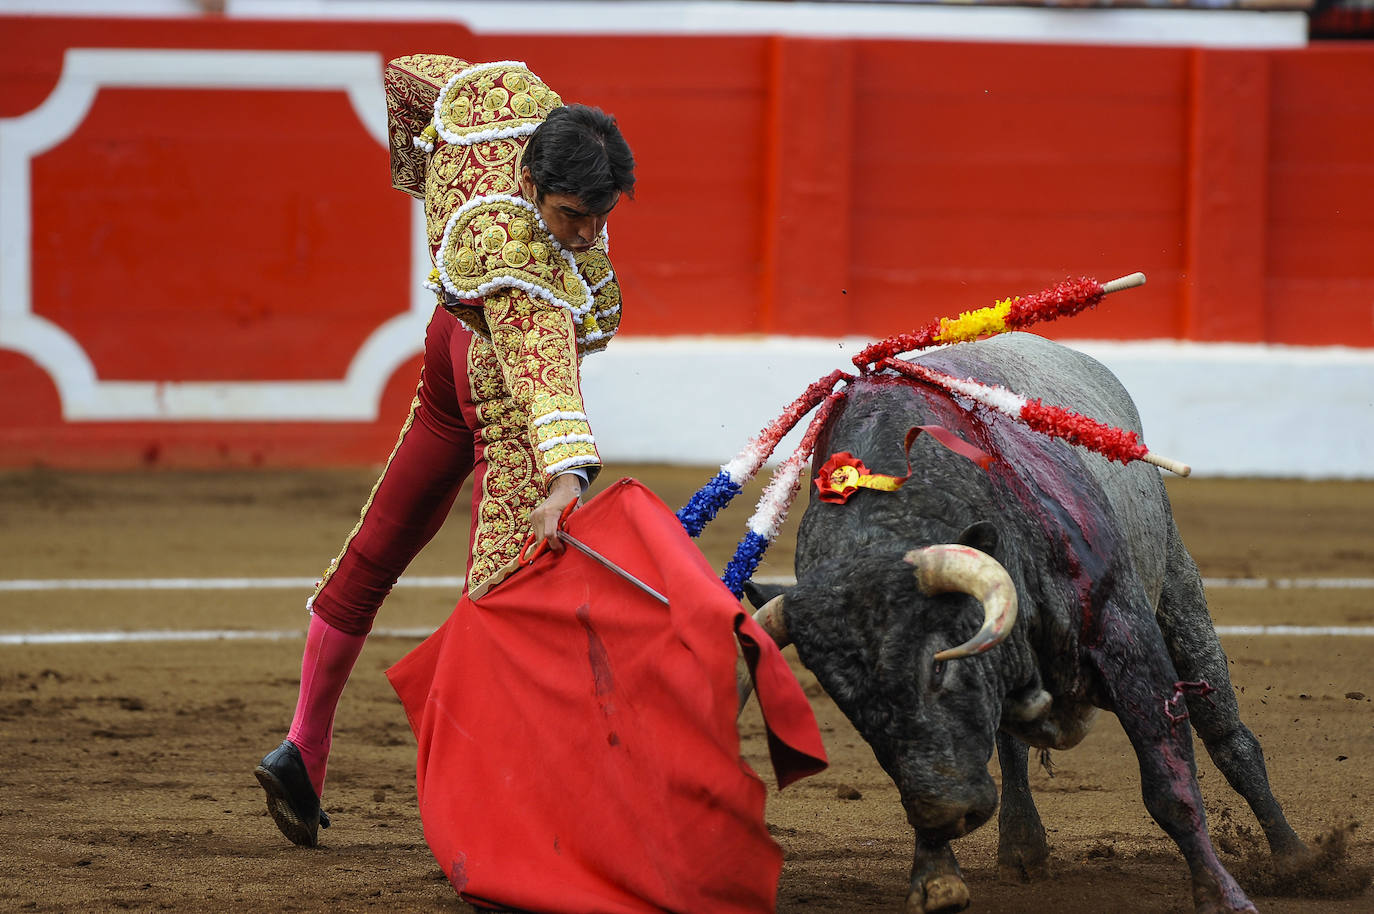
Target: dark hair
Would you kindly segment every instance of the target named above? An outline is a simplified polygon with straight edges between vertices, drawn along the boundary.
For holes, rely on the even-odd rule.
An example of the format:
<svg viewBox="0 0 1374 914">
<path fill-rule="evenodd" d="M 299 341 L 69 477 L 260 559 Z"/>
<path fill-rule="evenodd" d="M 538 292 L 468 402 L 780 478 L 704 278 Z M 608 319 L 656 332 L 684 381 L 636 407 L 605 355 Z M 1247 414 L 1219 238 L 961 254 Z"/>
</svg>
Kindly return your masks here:
<svg viewBox="0 0 1374 914">
<path fill-rule="evenodd" d="M 592 212 L 602 213 L 611 206 L 618 192 L 632 197 L 635 181 L 633 156 L 613 117 L 596 107 L 574 104 L 553 109 L 542 124 L 532 133 L 523 153 L 522 165 L 528 166 L 539 196 L 549 192 L 574 195 Z"/>
</svg>

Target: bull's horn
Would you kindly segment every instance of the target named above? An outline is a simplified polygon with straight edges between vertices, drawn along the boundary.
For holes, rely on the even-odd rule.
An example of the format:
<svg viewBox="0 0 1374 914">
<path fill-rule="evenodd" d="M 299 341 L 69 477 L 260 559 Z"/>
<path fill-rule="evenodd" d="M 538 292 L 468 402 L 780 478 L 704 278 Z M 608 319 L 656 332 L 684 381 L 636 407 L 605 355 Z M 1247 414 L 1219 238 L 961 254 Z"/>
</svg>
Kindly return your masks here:
<svg viewBox="0 0 1374 914">
<path fill-rule="evenodd" d="M 941 651 L 933 658 L 938 662 L 966 657 L 989 650 L 1009 636 L 1017 616 L 1017 599 L 1014 584 L 1004 567 L 992 557 L 974 548 L 955 544 L 939 544 L 911 551 L 905 555 L 905 561 L 915 566 L 918 584 L 922 592 L 928 595 L 947 592 L 967 593 L 980 601 L 984 608 L 985 618 L 980 630 L 969 640 L 958 646 Z"/>
<path fill-rule="evenodd" d="M 779 595 L 770 600 L 754 614 L 754 619 L 772 638 L 779 648 L 783 648 L 789 645 L 791 641 L 783 615 L 783 595 Z"/>
<path fill-rule="evenodd" d="M 783 616 L 783 595 L 777 595 L 755 612 L 753 618 L 773 640 L 780 649 L 791 644 Z M 741 659 L 737 664 L 737 692 L 738 702 L 737 715 L 742 712 L 754 688 L 753 678 L 746 664 Z"/>
</svg>

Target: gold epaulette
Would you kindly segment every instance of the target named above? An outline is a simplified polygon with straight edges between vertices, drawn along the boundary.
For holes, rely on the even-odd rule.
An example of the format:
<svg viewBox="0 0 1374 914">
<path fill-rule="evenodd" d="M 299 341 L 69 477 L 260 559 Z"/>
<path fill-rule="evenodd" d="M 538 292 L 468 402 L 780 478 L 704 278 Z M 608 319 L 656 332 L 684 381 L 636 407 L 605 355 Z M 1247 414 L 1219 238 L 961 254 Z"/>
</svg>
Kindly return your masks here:
<svg viewBox="0 0 1374 914">
<path fill-rule="evenodd" d="M 556 108 L 562 105 L 562 100 L 520 61 L 501 61 L 474 65 L 453 74 L 441 89 L 435 109 L 437 117 L 433 125 L 439 138 L 450 144 L 463 145 L 528 135 Z"/>
<path fill-rule="evenodd" d="M 443 288 L 458 299 L 479 299 L 498 290 L 508 288 L 520 289 L 530 296 L 569 310 L 577 326 L 592 309 L 592 293 L 570 257 L 549 235 L 533 205 L 517 196 L 476 197 L 459 208 L 449 219 L 435 259 Z"/>
</svg>

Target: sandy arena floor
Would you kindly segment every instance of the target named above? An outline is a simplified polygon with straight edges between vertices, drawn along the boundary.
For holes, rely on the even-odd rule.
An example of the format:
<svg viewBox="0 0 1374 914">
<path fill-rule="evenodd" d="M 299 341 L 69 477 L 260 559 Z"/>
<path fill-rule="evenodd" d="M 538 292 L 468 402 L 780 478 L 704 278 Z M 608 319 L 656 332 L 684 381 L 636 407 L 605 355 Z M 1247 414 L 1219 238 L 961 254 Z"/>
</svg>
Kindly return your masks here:
<svg viewBox="0 0 1374 914">
<path fill-rule="evenodd" d="M 278 640 L 0 646 L 0 911 L 466 911 L 428 853 L 415 805 L 413 739 L 382 671 L 415 645 L 417 638 L 376 637 L 366 647 L 339 711 L 326 803 L 336 822 L 317 851 L 291 847 L 269 820 L 251 768 L 285 733 L 296 695 L 306 590 L 110 590 L 0 591 L 0 634 L 139 629 L 289 630 Z M 73 474 L 37 471 L 0 474 L 0 579 L 236 577 L 307 577 L 319 574 L 351 527 L 374 476 L 370 471 L 225 473 Z M 1244 717 L 1265 746 L 1272 783 L 1303 838 L 1345 845 L 1328 884 L 1374 866 L 1374 637 L 1224 637 Z M 1183 860 L 1143 809 L 1134 757 L 1114 718 L 1105 715 L 1081 748 L 1055 755 L 1055 776 L 1036 768 L 1031 777 L 1053 850 L 1051 881 L 1025 885 L 999 882 L 992 824 L 955 844 L 978 912 L 1151 912 L 1191 910 Z M 786 855 L 777 909 L 785 914 L 901 910 L 913 840 L 894 790 L 865 745 L 802 670 L 833 763 L 828 771 L 769 797 L 769 822 Z M 1169 480 L 1181 528 L 1206 577 L 1367 578 L 1374 570 L 1374 484 Z M 1212 610 L 1218 624 L 1374 625 L 1374 589 L 1213 589 Z M 1256 830 L 1251 815 L 1204 756 L 1199 762 L 1201 784 L 1221 854 L 1266 913 L 1374 912 L 1374 890 L 1337 900 L 1274 897 L 1247 858 Z M 449 614 L 456 594 L 404 588 L 391 597 L 378 623 L 387 628 L 433 628 Z M 412 575 L 461 575 L 467 523 L 462 513 L 416 561 Z M 712 471 L 613 467 L 607 476 L 636 475 L 676 508 Z M 702 547 L 719 569 L 734 548 L 753 498 L 743 498 L 709 530 Z M 745 756 L 765 771 L 761 727 L 753 704 L 742 717 Z M 791 534 L 786 533 L 760 574 L 789 574 Z"/>
</svg>

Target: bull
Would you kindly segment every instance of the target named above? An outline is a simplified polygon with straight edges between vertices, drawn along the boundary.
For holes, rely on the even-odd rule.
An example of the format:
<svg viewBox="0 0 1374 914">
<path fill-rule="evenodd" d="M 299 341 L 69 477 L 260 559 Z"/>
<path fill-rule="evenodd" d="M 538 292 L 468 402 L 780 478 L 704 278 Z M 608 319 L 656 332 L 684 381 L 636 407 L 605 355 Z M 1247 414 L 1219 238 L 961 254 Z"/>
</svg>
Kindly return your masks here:
<svg viewBox="0 0 1374 914">
<path fill-rule="evenodd" d="M 1191 731 L 1195 728 L 1216 766 L 1252 809 L 1276 858 L 1293 865 L 1310 852 L 1289 825 L 1271 791 L 1260 744 L 1240 719 L 1225 656 L 1210 618 L 1198 569 L 1179 535 L 1158 470 L 1143 463 L 1124 465 L 1037 432 L 999 413 L 962 403 L 937 388 L 879 372 L 858 378 L 818 441 L 816 463 L 841 450 L 857 456 L 875 473 L 913 475 L 897 492 L 860 491 L 844 505 L 813 497 L 799 525 L 795 586 L 745 588 L 759 618 L 781 644 L 794 643 L 800 659 L 857 729 L 897 787 L 916 840 L 906 907 L 908 914 L 962 910 L 970 900 L 949 842 L 978 828 L 998 809 L 998 792 L 987 768 L 995 745 L 1002 774 L 998 866 L 1026 877 L 1042 874 L 1049 856 L 1045 833 L 1028 787 L 1028 748 L 1070 749 L 1087 735 L 1099 708 L 1116 713 L 1138 759 L 1145 807 L 1187 859 L 1197 912 L 1254 911 L 1253 905 L 1219 860 L 1209 836 L 1195 769 Z M 1138 433 L 1138 410 L 1116 377 L 1088 356 L 1030 334 L 1011 333 L 923 354 L 918 363 L 955 376 L 978 378 Z M 941 425 L 995 458 L 984 467 L 923 435 L 906 451 L 909 428 Z"/>
</svg>

